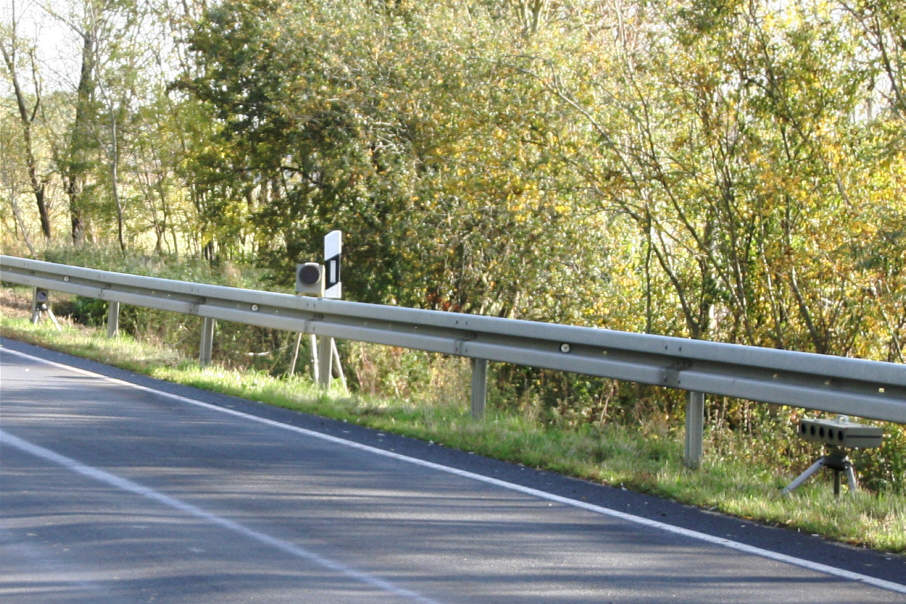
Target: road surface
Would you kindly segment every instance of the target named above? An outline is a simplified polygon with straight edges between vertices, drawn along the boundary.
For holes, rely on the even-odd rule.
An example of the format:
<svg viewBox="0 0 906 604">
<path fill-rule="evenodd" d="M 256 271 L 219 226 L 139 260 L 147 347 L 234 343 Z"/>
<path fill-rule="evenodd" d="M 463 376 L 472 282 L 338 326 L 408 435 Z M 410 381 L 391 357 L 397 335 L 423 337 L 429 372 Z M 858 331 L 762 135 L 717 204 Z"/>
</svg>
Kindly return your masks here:
<svg viewBox="0 0 906 604">
<path fill-rule="evenodd" d="M 906 560 L 839 546 L 779 529 L 769 529 L 651 498 L 568 479 L 353 426 L 171 385 L 8 340 L 0 341 L 0 599 L 5 602 L 590 602 L 906 602 Z"/>
</svg>

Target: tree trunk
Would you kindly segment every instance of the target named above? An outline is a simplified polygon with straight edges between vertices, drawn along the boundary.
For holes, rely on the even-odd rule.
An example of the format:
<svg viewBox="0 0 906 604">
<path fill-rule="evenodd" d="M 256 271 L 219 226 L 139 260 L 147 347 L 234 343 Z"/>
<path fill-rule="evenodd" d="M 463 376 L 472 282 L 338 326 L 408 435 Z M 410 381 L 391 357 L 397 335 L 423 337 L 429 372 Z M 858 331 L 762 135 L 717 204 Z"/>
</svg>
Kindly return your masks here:
<svg viewBox="0 0 906 604">
<path fill-rule="evenodd" d="M 118 168 L 119 150 L 117 138 L 118 134 L 116 123 L 116 116 L 115 109 L 111 106 L 111 151 L 110 155 L 111 185 L 111 189 L 117 212 L 117 228 L 118 242 L 122 253 L 125 254 L 126 248 L 124 241 L 124 210 L 119 193 L 118 184 Z"/>
<path fill-rule="evenodd" d="M 84 187 L 89 167 L 90 133 L 92 118 L 92 106 L 94 99 L 95 35 L 94 28 L 89 25 L 81 34 L 83 38 L 82 61 L 77 93 L 76 113 L 71 135 L 65 175 L 67 195 L 70 203 L 71 232 L 73 244 L 80 245 L 84 241 L 87 217 L 85 210 Z"/>
<path fill-rule="evenodd" d="M 32 110 L 28 110 L 18 78 L 15 59 L 15 45 L 8 51 L 4 45 L 1 50 L 9 72 L 14 91 L 23 132 L 23 138 L 25 146 L 26 162 L 30 185 L 34 195 L 40 219 L 42 232 L 46 241 L 51 238 L 51 228 L 45 196 L 45 182 L 40 181 L 37 175 L 37 164 L 34 154 L 31 133 L 31 127 L 38 113 L 42 99 L 39 84 L 35 81 L 35 100 Z"/>
</svg>

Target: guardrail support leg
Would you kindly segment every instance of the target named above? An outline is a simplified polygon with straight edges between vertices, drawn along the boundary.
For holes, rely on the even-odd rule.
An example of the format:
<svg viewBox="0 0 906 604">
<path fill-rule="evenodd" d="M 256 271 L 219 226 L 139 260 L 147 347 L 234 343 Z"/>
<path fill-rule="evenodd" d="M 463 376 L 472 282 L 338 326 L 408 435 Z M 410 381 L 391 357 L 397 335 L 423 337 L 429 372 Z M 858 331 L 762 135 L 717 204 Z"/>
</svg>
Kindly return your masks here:
<svg viewBox="0 0 906 604">
<path fill-rule="evenodd" d="M 317 336 L 313 333 L 308 334 L 309 340 L 309 347 L 312 366 L 312 381 L 315 383 L 320 383 L 319 372 L 320 363 L 319 362 Z"/>
<path fill-rule="evenodd" d="M 31 309 L 32 313 L 30 321 L 32 324 L 36 325 L 40 319 L 41 313 L 38 300 L 39 292 L 38 288 L 33 288 L 33 293 Z"/>
<path fill-rule="evenodd" d="M 120 302 L 116 301 L 109 301 L 108 305 L 107 326 L 107 338 L 113 338 L 118 335 Z"/>
<path fill-rule="evenodd" d="M 686 409 L 686 425 L 684 459 L 685 465 L 692 469 L 698 469 L 701 463 L 703 451 L 704 400 L 704 393 L 689 391 Z"/>
<path fill-rule="evenodd" d="M 487 394 L 487 371 L 488 361 L 484 359 L 471 358 L 472 371 L 471 390 L 471 414 L 474 419 L 480 419 L 484 416 Z"/>
<path fill-rule="evenodd" d="M 332 337 L 322 335 L 318 339 L 318 375 L 317 380 L 320 387 L 324 389 L 329 388 L 331 379 L 332 359 Z"/>
<path fill-rule="evenodd" d="M 199 361 L 202 366 L 206 366 L 210 364 L 212 359 L 212 351 L 214 331 L 214 326 L 215 322 L 213 318 L 208 317 L 204 317 L 202 329 Z"/>
</svg>

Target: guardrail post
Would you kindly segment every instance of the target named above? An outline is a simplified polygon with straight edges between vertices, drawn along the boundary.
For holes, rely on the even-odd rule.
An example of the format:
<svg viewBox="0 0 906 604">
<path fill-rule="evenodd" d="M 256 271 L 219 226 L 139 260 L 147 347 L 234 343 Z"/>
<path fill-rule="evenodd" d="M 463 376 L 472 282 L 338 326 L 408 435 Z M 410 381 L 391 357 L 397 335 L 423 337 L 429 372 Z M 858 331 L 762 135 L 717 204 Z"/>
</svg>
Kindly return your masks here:
<svg viewBox="0 0 906 604">
<path fill-rule="evenodd" d="M 471 358 L 472 375 L 471 386 L 471 414 L 474 419 L 480 419 L 484 416 L 487 394 L 487 371 L 488 361 L 484 359 Z"/>
<path fill-rule="evenodd" d="M 686 425 L 684 459 L 685 465 L 692 469 L 698 469 L 701 463 L 703 451 L 704 400 L 704 393 L 689 391 L 686 409 Z"/>
<path fill-rule="evenodd" d="M 312 367 L 312 381 L 315 383 L 320 383 L 319 374 L 319 368 L 320 366 L 318 353 L 317 336 L 313 333 L 309 334 L 309 345 Z"/>
<path fill-rule="evenodd" d="M 318 362 L 317 360 L 318 372 L 317 381 L 320 387 L 324 389 L 329 388 L 331 379 L 332 359 L 332 338 L 323 334 L 318 339 Z"/>
<path fill-rule="evenodd" d="M 215 319 L 208 317 L 204 317 L 202 329 L 201 338 L 199 361 L 202 366 L 210 365 L 212 358 L 212 351 Z"/>
<path fill-rule="evenodd" d="M 118 335 L 119 321 L 119 315 L 120 303 L 117 301 L 109 301 L 108 305 L 107 326 L 107 338 L 113 338 Z"/>
</svg>

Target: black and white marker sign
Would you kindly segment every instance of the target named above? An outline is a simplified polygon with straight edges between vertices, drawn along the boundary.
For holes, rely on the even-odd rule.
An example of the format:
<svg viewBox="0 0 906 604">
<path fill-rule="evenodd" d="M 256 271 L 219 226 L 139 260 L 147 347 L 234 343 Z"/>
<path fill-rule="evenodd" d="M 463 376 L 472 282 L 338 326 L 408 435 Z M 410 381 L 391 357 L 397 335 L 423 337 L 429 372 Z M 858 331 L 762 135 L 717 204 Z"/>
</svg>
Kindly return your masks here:
<svg viewBox="0 0 906 604">
<path fill-rule="evenodd" d="M 342 293 L 341 274 L 340 274 L 342 243 L 342 233 L 338 230 L 334 230 L 327 234 L 324 239 L 325 288 L 324 293 L 324 297 L 331 298 L 342 298 Z"/>
</svg>

